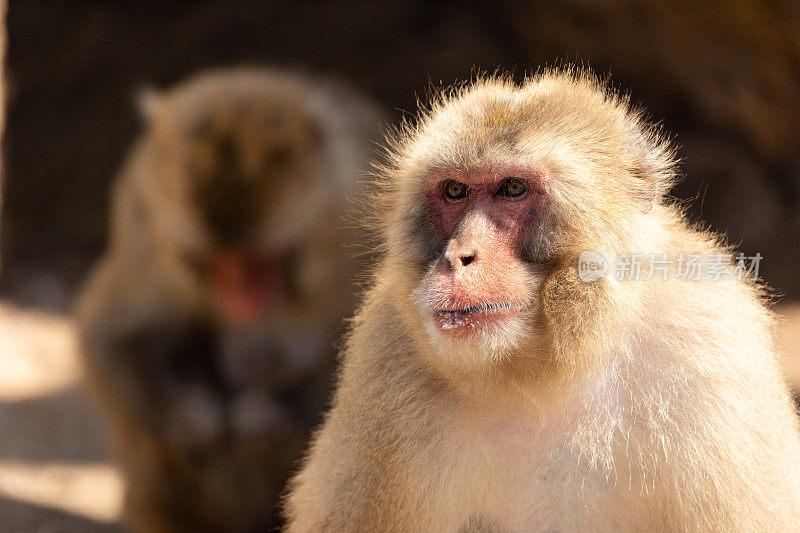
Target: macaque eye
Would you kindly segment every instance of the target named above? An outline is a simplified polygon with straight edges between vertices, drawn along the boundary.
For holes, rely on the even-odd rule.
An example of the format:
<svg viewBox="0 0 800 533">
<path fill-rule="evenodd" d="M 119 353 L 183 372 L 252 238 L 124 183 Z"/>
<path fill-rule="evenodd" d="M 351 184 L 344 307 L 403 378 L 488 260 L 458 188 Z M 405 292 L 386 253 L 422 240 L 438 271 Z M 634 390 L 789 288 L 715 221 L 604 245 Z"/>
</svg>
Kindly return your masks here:
<svg viewBox="0 0 800 533">
<path fill-rule="evenodd" d="M 523 181 L 514 177 L 505 179 L 502 183 L 496 194 L 497 196 L 515 197 L 519 197 L 527 191 L 527 187 Z"/>
<path fill-rule="evenodd" d="M 451 200 L 455 200 L 467 197 L 468 193 L 467 186 L 463 183 L 459 182 L 455 180 L 449 180 L 445 185 L 444 192 L 447 199 Z"/>
</svg>

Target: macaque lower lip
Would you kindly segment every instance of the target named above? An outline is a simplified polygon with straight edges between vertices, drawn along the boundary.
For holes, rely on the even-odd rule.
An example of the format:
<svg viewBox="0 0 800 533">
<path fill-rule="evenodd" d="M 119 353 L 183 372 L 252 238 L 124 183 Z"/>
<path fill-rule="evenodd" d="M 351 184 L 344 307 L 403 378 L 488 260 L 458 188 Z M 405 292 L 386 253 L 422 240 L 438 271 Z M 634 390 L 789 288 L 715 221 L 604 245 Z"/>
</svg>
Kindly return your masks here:
<svg viewBox="0 0 800 533">
<path fill-rule="evenodd" d="M 474 314 L 501 314 L 514 312 L 518 311 L 519 305 L 515 303 L 506 302 L 502 303 L 491 303 L 479 305 L 458 309 L 435 309 L 434 313 L 444 318 L 454 318 L 466 316 Z"/>
<path fill-rule="evenodd" d="M 498 326 L 504 321 L 514 317 L 520 312 L 520 306 L 512 303 L 492 303 L 458 309 L 440 309 L 434 311 L 434 324 L 443 332 L 457 337 L 468 336 L 478 331 L 485 331 Z"/>
</svg>

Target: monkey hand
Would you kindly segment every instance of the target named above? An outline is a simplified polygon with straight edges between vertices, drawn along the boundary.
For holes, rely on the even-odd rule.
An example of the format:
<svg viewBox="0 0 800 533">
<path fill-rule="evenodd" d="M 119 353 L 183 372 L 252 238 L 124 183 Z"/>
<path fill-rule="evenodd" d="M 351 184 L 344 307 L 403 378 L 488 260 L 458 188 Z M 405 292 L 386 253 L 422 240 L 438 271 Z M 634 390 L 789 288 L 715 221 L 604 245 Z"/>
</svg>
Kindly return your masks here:
<svg viewBox="0 0 800 533">
<path fill-rule="evenodd" d="M 224 412 L 220 401 L 211 393 L 198 387 L 184 392 L 171 403 L 166 413 L 165 438 L 170 446 L 177 449 L 182 449 L 203 447 L 208 445 L 222 437 Z"/>
</svg>

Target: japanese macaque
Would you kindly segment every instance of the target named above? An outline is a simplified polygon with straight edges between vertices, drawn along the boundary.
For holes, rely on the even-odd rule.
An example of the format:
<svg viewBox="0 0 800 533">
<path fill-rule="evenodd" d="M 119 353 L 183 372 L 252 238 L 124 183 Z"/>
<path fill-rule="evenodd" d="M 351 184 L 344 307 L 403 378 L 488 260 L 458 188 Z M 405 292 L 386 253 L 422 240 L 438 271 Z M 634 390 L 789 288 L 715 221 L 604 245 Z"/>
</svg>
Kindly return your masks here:
<svg viewBox="0 0 800 533">
<path fill-rule="evenodd" d="M 132 523 L 143 531 L 263 531 L 278 524 L 277 499 L 327 398 L 337 336 L 354 304 L 352 278 L 358 258 L 357 235 L 345 215 L 373 152 L 369 140 L 378 134 L 380 111 L 362 97 L 339 85 L 282 72 L 241 69 L 204 73 L 176 87 L 145 99 L 148 128 L 131 152 L 114 189 L 110 246 L 84 289 L 78 309 L 87 380 L 110 417 L 115 448 L 128 486 L 126 512 Z"/>
<path fill-rule="evenodd" d="M 665 196 L 675 175 L 673 152 L 662 135 L 624 100 L 583 72 L 546 71 L 519 84 L 497 76 L 442 94 L 414 126 L 401 128 L 378 178 L 384 185 L 375 221 L 383 239 L 382 256 L 344 348 L 333 406 L 315 437 L 303 468 L 291 481 L 285 503 L 289 531 L 770 531 L 795 529 L 800 521 L 800 435 L 796 416 L 774 352 L 771 312 L 766 308 L 758 284 L 745 277 L 716 237 L 691 226 Z M 683 279 L 679 268 L 682 254 L 718 257 L 719 279 Z M 652 254 L 668 266 L 660 271 L 644 262 L 638 276 L 617 274 L 617 259 L 633 253 Z M 608 262 L 592 268 L 578 264 L 584 251 Z"/>
</svg>

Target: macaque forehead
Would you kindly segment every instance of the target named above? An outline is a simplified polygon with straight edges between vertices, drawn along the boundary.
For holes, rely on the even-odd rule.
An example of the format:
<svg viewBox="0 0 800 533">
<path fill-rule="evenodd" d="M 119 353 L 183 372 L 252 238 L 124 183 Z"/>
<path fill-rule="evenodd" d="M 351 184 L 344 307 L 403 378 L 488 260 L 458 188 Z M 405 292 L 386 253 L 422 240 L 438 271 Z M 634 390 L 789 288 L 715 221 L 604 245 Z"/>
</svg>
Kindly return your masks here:
<svg viewBox="0 0 800 533">
<path fill-rule="evenodd" d="M 494 124 L 492 118 L 487 118 L 471 108 L 471 116 L 459 118 L 440 117 L 434 119 L 423 127 L 400 159 L 400 187 L 421 192 L 435 182 L 444 179 L 456 179 L 472 186 L 483 184 L 489 186 L 511 176 L 530 178 L 539 184 L 548 173 L 548 150 L 532 143 L 532 137 L 527 134 L 531 126 L 523 111 L 513 113 L 515 118 L 505 117 L 502 123 Z M 488 114 L 495 112 L 489 109 Z M 485 124 L 491 122 L 491 127 Z"/>
<path fill-rule="evenodd" d="M 438 102 L 421 120 L 404 152 L 412 161 L 443 167 L 464 168 L 484 162 L 515 161 L 522 157 L 541 160 L 571 145 L 571 156 L 589 160 L 626 151 L 625 143 L 632 126 L 638 126 L 634 115 L 629 115 L 626 105 L 592 82 L 565 76 L 542 76 L 518 85 L 506 80 L 486 80 L 478 82 L 452 97 Z"/>
</svg>

